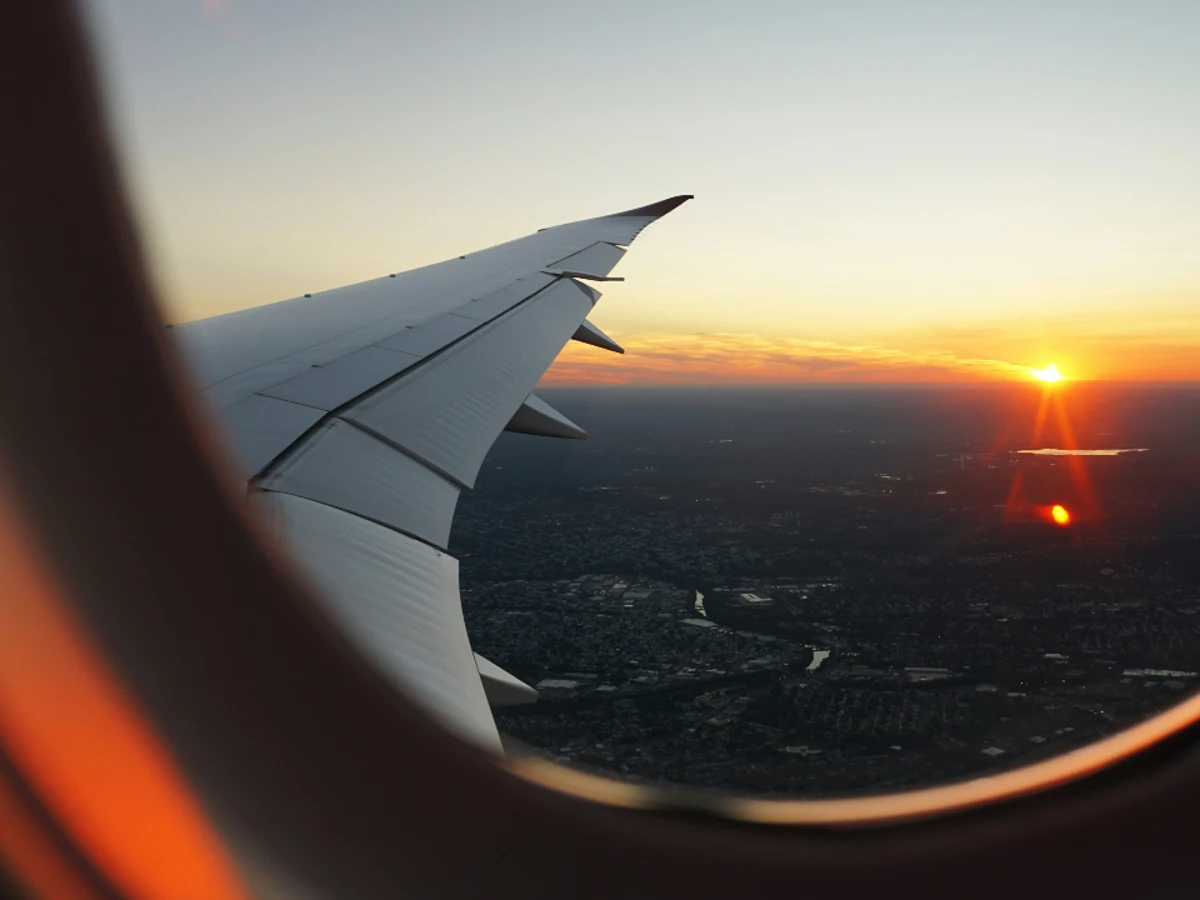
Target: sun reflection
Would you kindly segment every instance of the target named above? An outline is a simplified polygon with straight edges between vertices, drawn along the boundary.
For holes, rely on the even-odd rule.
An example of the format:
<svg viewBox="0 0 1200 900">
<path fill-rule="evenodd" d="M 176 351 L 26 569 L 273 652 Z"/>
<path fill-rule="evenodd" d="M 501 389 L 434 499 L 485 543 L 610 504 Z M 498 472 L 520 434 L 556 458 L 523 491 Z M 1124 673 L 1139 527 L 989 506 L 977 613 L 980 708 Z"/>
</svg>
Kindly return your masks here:
<svg viewBox="0 0 1200 900">
<path fill-rule="evenodd" d="M 1051 516 L 1054 522 L 1061 526 L 1067 526 L 1071 521 L 1071 516 L 1069 512 L 1064 506 L 1056 504 L 1051 508 Z"/>
<path fill-rule="evenodd" d="M 1041 369 L 1032 369 L 1031 374 L 1034 378 L 1050 384 L 1063 380 L 1064 376 L 1060 373 L 1056 364 L 1052 363 Z"/>
</svg>

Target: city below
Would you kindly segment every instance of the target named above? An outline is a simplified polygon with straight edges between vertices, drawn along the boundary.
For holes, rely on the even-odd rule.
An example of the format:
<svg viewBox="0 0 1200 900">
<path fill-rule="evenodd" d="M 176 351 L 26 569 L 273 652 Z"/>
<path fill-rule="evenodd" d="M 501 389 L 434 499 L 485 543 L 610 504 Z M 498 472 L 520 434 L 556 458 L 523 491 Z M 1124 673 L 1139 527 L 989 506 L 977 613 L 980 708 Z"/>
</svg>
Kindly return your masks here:
<svg viewBox="0 0 1200 900">
<path fill-rule="evenodd" d="M 476 492 L 463 498 L 451 550 L 462 559 L 463 609 L 475 649 L 539 689 L 539 703 L 496 711 L 510 753 L 530 753 L 632 780 L 773 796 L 841 795 L 942 783 L 1042 759 L 1119 731 L 1195 690 L 1200 664 L 1200 473 L 1195 452 L 1200 391 L 1072 386 L 1035 425 L 1046 399 L 1036 388 L 667 391 L 565 390 L 544 395 L 594 435 L 587 444 L 506 436 L 492 452 Z M 1140 452 L 1069 455 L 1020 451 L 1064 448 Z"/>
</svg>

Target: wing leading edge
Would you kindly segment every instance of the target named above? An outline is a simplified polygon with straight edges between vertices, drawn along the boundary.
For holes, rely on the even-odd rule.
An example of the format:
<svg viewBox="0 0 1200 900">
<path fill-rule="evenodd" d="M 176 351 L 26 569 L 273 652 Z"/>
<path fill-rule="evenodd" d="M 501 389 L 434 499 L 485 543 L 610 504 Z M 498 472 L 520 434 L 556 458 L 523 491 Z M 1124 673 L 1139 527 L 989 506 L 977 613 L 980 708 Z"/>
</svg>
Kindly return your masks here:
<svg viewBox="0 0 1200 900">
<path fill-rule="evenodd" d="M 499 738 L 488 706 L 531 701 L 537 694 L 498 666 L 472 653 L 462 618 L 457 561 L 445 551 L 459 491 L 473 486 L 484 457 L 501 430 L 585 439 L 584 431 L 530 392 L 566 342 L 572 338 L 620 352 L 619 347 L 585 319 L 601 295 L 585 281 L 604 281 L 642 228 L 691 198 L 689 194 L 609 216 L 573 222 L 443 263 L 173 328 L 176 337 L 243 470 L 252 501 L 318 588 L 328 612 L 384 672 L 459 734 L 500 753 Z"/>
</svg>

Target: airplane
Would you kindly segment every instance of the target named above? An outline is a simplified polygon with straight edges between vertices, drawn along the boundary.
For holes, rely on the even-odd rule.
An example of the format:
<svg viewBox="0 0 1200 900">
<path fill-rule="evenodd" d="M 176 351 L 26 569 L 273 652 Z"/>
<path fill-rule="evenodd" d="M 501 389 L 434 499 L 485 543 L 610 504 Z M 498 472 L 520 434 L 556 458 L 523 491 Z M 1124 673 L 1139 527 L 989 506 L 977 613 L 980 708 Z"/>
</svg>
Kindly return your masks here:
<svg viewBox="0 0 1200 900">
<path fill-rule="evenodd" d="M 0 112 L 11 131 L 0 145 L 0 781 L 0 891 L 5 896 L 96 898 L 675 896 L 967 897 L 1060 896 L 1195 896 L 1200 879 L 1191 827 L 1200 797 L 1195 698 L 1121 734 L 1044 763 L 969 782 L 883 795 L 821 800 L 767 801 L 651 788 L 501 757 L 488 705 L 532 699 L 530 689 L 464 645 L 453 564 L 444 547 L 454 502 L 501 428 L 580 438 L 580 428 L 529 394 L 537 378 L 569 338 L 612 344 L 584 322 L 603 280 L 639 230 L 678 206 L 683 197 L 562 226 L 420 270 L 167 330 L 159 317 L 106 135 L 77 13 L 66 0 L 14 6 L 0 35 Z"/>
</svg>

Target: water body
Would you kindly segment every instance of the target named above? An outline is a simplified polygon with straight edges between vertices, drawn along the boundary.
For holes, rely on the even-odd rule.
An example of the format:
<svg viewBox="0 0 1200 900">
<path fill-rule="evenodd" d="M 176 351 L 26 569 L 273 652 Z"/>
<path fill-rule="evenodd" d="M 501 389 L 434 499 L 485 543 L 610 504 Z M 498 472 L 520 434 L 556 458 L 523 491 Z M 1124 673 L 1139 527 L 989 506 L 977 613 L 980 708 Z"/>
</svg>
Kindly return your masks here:
<svg viewBox="0 0 1200 900">
<path fill-rule="evenodd" d="M 1149 448 L 1122 448 L 1077 450 L 1053 448 L 1044 448 L 1033 450 L 1027 449 L 1015 451 L 1020 454 L 1048 456 L 1116 456 L 1121 454 L 1147 452 Z"/>
<path fill-rule="evenodd" d="M 707 615 L 704 604 L 704 595 L 697 589 L 694 605 L 695 611 L 705 618 L 701 619 L 683 619 L 683 623 L 695 626 L 707 626 L 716 627 L 717 623 L 710 619 Z M 809 646 L 813 653 L 813 657 L 805 671 L 809 673 L 817 671 L 825 660 L 831 655 L 831 651 L 827 649 L 821 649 Z M 739 634 L 746 637 L 752 637 L 767 641 L 774 641 L 778 639 L 772 636 L 758 635 L 751 632 L 740 631 Z"/>
<path fill-rule="evenodd" d="M 812 660 L 805 670 L 808 672 L 815 672 L 830 655 L 830 651 L 826 649 L 815 649 L 814 647 Z"/>
</svg>

